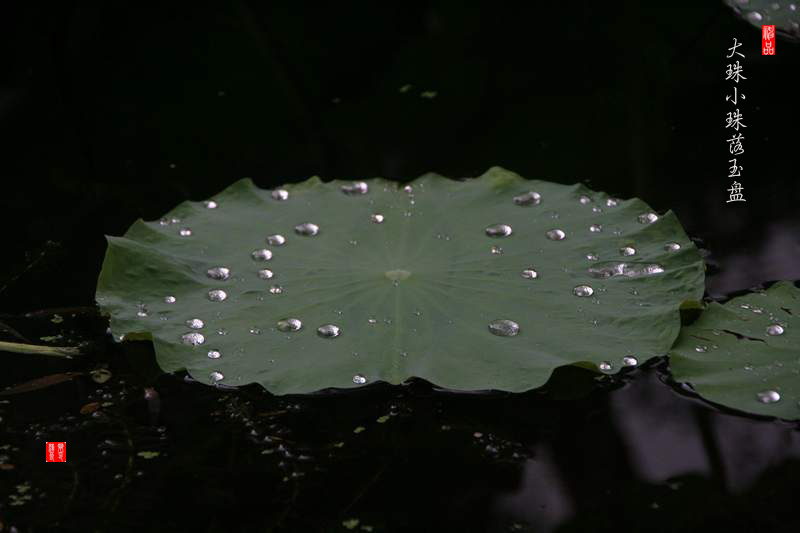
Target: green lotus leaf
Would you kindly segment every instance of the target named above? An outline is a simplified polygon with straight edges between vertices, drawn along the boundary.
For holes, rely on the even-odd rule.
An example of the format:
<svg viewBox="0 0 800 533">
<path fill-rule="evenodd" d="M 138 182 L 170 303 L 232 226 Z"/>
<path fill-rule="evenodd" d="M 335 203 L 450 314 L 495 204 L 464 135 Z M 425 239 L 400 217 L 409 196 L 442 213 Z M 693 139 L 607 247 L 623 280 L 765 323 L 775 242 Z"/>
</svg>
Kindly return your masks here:
<svg viewBox="0 0 800 533">
<path fill-rule="evenodd" d="M 723 305 L 713 301 L 696 322 L 683 328 L 670 356 L 670 366 L 676 380 L 689 383 L 702 396 L 714 402 L 747 412 L 789 419 L 800 419 L 800 309 L 800 291 L 791 282 L 779 282 L 768 289 L 732 299 Z"/>
<path fill-rule="evenodd" d="M 774 25 L 777 35 L 792 41 L 800 41 L 800 3 L 795 0 L 726 0 L 726 4 L 752 25 L 761 30 L 763 25 Z"/>
<path fill-rule="evenodd" d="M 269 192 L 243 178 L 207 202 L 184 202 L 158 222 L 136 221 L 123 237 L 110 237 L 96 296 L 116 338 L 152 337 L 159 366 L 167 373 L 183 369 L 199 381 L 237 386 L 257 382 L 274 394 L 306 393 L 328 388 L 351 388 L 378 381 L 398 384 L 416 376 L 448 389 L 524 391 L 543 385 L 556 367 L 573 363 L 607 372 L 666 353 L 678 334 L 680 303 L 702 296 L 704 269 L 699 253 L 671 212 L 658 216 L 640 199 L 619 200 L 586 188 L 524 179 L 511 172 L 494 167 L 479 178 L 457 181 L 429 173 L 404 186 L 379 178 L 363 182 L 309 180 Z"/>
</svg>

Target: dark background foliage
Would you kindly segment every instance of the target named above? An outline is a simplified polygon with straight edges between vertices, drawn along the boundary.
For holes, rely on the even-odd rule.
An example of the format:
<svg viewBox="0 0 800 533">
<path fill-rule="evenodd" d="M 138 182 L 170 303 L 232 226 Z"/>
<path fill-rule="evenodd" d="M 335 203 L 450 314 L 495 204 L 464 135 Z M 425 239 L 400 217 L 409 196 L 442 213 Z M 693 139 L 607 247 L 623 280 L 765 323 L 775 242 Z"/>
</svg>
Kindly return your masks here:
<svg viewBox="0 0 800 533">
<path fill-rule="evenodd" d="M 568 183 L 580 181 L 622 197 L 638 196 L 660 211 L 671 209 L 710 253 L 709 293 L 717 298 L 771 280 L 800 278 L 800 188 L 795 163 L 799 44 L 778 41 L 776 57 L 760 56 L 760 33 L 719 2 L 337 3 L 321 7 L 256 1 L 132 3 L 90 1 L 49 3 L 34 0 L 3 16 L 0 46 L 4 51 L 0 80 L 0 213 L 3 231 L 0 298 L 4 322 L 31 336 L 53 333 L 24 313 L 45 308 L 91 306 L 107 235 L 121 235 L 136 218 L 156 219 L 184 199 L 205 199 L 243 176 L 266 188 L 310 177 L 352 179 L 378 176 L 405 181 L 431 170 L 451 177 L 475 176 L 496 164 L 530 177 Z M 717 410 L 669 385 L 663 360 L 581 400 L 542 398 L 536 393 L 501 399 L 464 399 L 378 387 L 374 397 L 281 400 L 256 398 L 290 417 L 255 427 L 260 436 L 289 433 L 299 450 L 273 449 L 284 465 L 243 437 L 246 399 L 195 389 L 170 376 L 136 375 L 126 361 L 149 354 L 148 348 L 105 347 L 98 358 L 129 383 L 63 385 L 4 407 L 6 438 L 20 449 L 6 487 L 30 479 L 50 492 L 41 512 L 0 504 L 5 523 L 33 524 L 40 530 L 138 530 L 303 530 L 334 530 L 354 515 L 379 530 L 567 531 L 732 529 L 778 531 L 798 526 L 790 495 L 797 484 L 800 447 L 795 427 Z M 734 38 L 743 43 L 745 80 L 738 84 L 745 129 L 742 179 L 746 203 L 728 203 L 727 96 L 735 84 L 725 80 L 726 56 Z M 357 452 L 330 454 L 330 442 L 352 438 L 352 429 L 394 409 L 398 426 L 364 439 Z M 32 450 L 44 440 L 71 440 L 76 460 L 55 478 Z M 74 367 L 4 354 L 5 384 Z M 158 447 L 172 460 L 127 469 L 121 426 L 139 449 Z M 75 422 L 81 404 L 111 393 L 118 405 L 104 418 Z M 161 391 L 163 409 L 156 416 L 141 394 L 145 384 Z M 102 325 L 78 323 L 77 336 L 102 338 Z M 236 416 L 209 418 L 217 401 Z M 309 468 L 296 458 L 306 452 L 316 460 Z M 198 518 L 191 507 L 196 500 L 208 511 Z M 45 408 L 55 400 L 64 410 Z M 123 472 L 122 489 L 113 476 Z"/>
</svg>

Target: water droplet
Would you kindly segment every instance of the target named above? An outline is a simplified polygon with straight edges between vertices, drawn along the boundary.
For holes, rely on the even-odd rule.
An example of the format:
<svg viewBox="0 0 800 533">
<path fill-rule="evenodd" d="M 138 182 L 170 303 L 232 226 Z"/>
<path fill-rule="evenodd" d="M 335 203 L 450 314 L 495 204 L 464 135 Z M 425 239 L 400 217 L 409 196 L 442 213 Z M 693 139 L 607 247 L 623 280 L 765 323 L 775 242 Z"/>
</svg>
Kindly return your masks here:
<svg viewBox="0 0 800 533">
<path fill-rule="evenodd" d="M 681 245 L 679 243 L 675 242 L 670 242 L 672 243 L 667 243 L 663 248 L 667 251 L 677 251 L 681 249 Z"/>
<path fill-rule="evenodd" d="M 295 318 L 287 318 L 277 322 L 277 329 L 282 332 L 296 332 L 302 328 L 302 323 L 299 319 Z"/>
<path fill-rule="evenodd" d="M 141 318 L 147 317 L 148 316 L 148 312 L 146 306 L 143 304 L 139 304 L 138 307 L 136 315 Z"/>
<path fill-rule="evenodd" d="M 193 329 L 200 329 L 204 327 L 204 321 L 198 318 L 192 318 L 194 319 L 190 319 L 186 320 L 186 322 L 187 326 Z"/>
<path fill-rule="evenodd" d="M 492 255 L 499 255 L 503 254 L 503 249 L 500 247 L 496 246 L 492 246 L 490 250 Z"/>
<path fill-rule="evenodd" d="M 581 195 L 579 199 L 580 204 L 585 205 L 586 205 L 592 202 L 592 200 L 589 196 L 583 195 Z"/>
<path fill-rule="evenodd" d="M 205 343 L 205 337 L 201 333 L 197 332 L 190 332 L 182 335 L 181 339 L 184 344 L 195 346 Z"/>
<path fill-rule="evenodd" d="M 631 355 L 627 355 L 622 358 L 623 365 L 626 366 L 635 366 L 639 363 L 636 357 Z"/>
<path fill-rule="evenodd" d="M 287 190 L 283 189 L 276 189 L 272 191 L 271 196 L 274 199 L 280 201 L 284 201 L 288 199 L 289 198 L 289 194 Z"/>
<path fill-rule="evenodd" d="M 285 245 L 286 239 L 283 235 L 277 234 L 269 235 L 266 239 L 267 244 L 274 246 L 280 246 Z"/>
<path fill-rule="evenodd" d="M 488 226 L 485 230 L 487 236 L 494 237 L 506 237 L 512 235 L 512 229 L 510 225 L 504 224 L 497 224 Z"/>
<path fill-rule="evenodd" d="M 207 354 L 208 358 L 213 359 L 217 359 L 221 357 L 221 355 L 220 351 L 216 350 L 209 350 Z"/>
<path fill-rule="evenodd" d="M 755 368 L 749 363 L 747 363 L 743 368 L 747 371 L 751 371 Z"/>
<path fill-rule="evenodd" d="M 598 368 L 603 372 L 610 372 L 614 369 L 611 363 L 607 361 L 603 361 L 598 364 Z"/>
<path fill-rule="evenodd" d="M 334 338 L 340 335 L 341 331 L 339 327 L 333 324 L 325 324 L 327 325 L 320 326 L 317 330 L 318 336 L 325 338 Z"/>
<path fill-rule="evenodd" d="M 602 230 L 602 226 L 598 224 L 592 224 L 589 228 L 590 232 L 601 232 Z"/>
<path fill-rule="evenodd" d="M 221 328 L 217 330 L 217 334 L 223 336 L 228 334 L 228 332 L 225 328 Z"/>
<path fill-rule="evenodd" d="M 214 267 L 207 270 L 207 276 L 212 279 L 219 280 L 225 280 L 229 279 L 230 275 L 230 269 L 221 265 L 220 267 Z"/>
<path fill-rule="evenodd" d="M 218 206 L 217 202 L 213 200 L 205 200 L 204 203 L 205 207 L 209 209 L 216 209 Z"/>
<path fill-rule="evenodd" d="M 521 274 L 523 278 L 528 279 L 534 279 L 538 278 L 538 273 L 534 269 L 530 268 L 523 270 Z"/>
<path fill-rule="evenodd" d="M 538 205 L 541 201 L 541 196 L 538 192 L 530 191 L 529 192 L 513 197 L 513 201 L 515 205 L 522 206 L 527 206 Z"/>
<path fill-rule="evenodd" d="M 378 224 L 383 222 L 385 217 L 381 214 L 371 214 L 370 219 L 373 222 Z"/>
<path fill-rule="evenodd" d="M 781 325 L 777 324 L 773 324 L 767 327 L 767 334 L 773 336 L 781 335 L 783 334 L 785 330 L 784 329 Z"/>
<path fill-rule="evenodd" d="M 627 247 L 621 247 L 619 251 L 621 255 L 626 256 L 631 256 L 635 254 L 636 254 L 636 249 L 630 246 L 625 246 Z"/>
<path fill-rule="evenodd" d="M 516 336 L 520 330 L 518 323 L 507 319 L 497 319 L 489 323 L 488 327 L 490 332 L 498 336 L 506 336 L 504 337 Z"/>
<path fill-rule="evenodd" d="M 172 304 L 176 302 L 176 297 L 171 295 L 169 295 L 164 298 L 164 302 L 168 304 Z"/>
<path fill-rule="evenodd" d="M 372 317 L 368 319 L 368 323 L 372 325 L 377 323 L 377 320 L 374 318 Z"/>
<path fill-rule="evenodd" d="M 593 206 L 592 208 L 592 212 L 597 214 L 602 213 L 603 209 L 597 206 Z"/>
<path fill-rule="evenodd" d="M 586 255 L 586 259 L 592 261 L 597 261 L 598 257 L 597 255 L 593 253 L 590 253 Z"/>
<path fill-rule="evenodd" d="M 618 199 L 614 198 L 608 198 L 606 201 L 606 206 L 609 207 L 615 207 L 618 205 L 619 201 Z"/>
<path fill-rule="evenodd" d="M 352 195 L 357 194 L 366 194 L 368 191 L 368 184 L 363 181 L 355 181 L 350 184 L 342 185 L 341 190 L 343 193 Z"/>
<path fill-rule="evenodd" d="M 358 384 L 364 384 L 367 382 L 367 378 L 364 375 L 360 374 L 355 374 L 352 379 L 353 383 Z"/>
<path fill-rule="evenodd" d="M 258 261 L 268 261 L 272 259 L 273 253 L 269 249 L 263 248 L 261 249 L 256 249 L 251 252 L 251 259 Z"/>
<path fill-rule="evenodd" d="M 209 374 L 209 377 L 212 383 L 216 383 L 224 379 L 224 375 L 220 372 L 216 371 L 214 371 Z"/>
<path fill-rule="evenodd" d="M 558 241 L 563 240 L 567 237 L 564 231 L 560 229 L 553 229 L 546 232 L 546 236 L 548 239 Z"/>
<path fill-rule="evenodd" d="M 283 290 L 283 287 L 279 285 L 273 285 L 269 288 L 269 292 L 274 295 L 281 294 L 282 294 Z"/>
<path fill-rule="evenodd" d="M 752 11 L 748 13 L 747 12 L 746 18 L 747 18 L 752 22 L 759 22 L 763 20 L 763 17 L 761 13 L 757 11 Z"/>
<path fill-rule="evenodd" d="M 179 235 L 185 237 L 191 236 L 193 233 L 191 229 L 187 227 L 186 227 L 179 230 Z"/>
<path fill-rule="evenodd" d="M 777 391 L 773 390 L 765 390 L 767 391 L 758 392 L 756 396 L 759 402 L 766 404 L 774 403 L 780 401 L 781 397 Z"/>
<path fill-rule="evenodd" d="M 403 187 L 403 191 L 410 194 L 413 190 L 413 187 L 410 185 L 406 185 Z"/>
<path fill-rule="evenodd" d="M 576 296 L 583 297 L 591 296 L 594 292 L 593 288 L 587 285 L 581 285 L 574 287 L 573 292 Z"/>
<path fill-rule="evenodd" d="M 261 334 L 261 330 L 259 328 L 255 327 L 251 327 L 250 329 L 249 327 L 249 333 L 255 335 L 259 335 Z"/>
<path fill-rule="evenodd" d="M 169 218 L 165 217 L 164 217 L 159 220 L 159 224 L 162 226 L 166 226 L 170 224 L 170 222 Z"/>
<path fill-rule="evenodd" d="M 300 235 L 307 236 L 316 236 L 319 232 L 319 226 L 310 222 L 306 222 L 298 225 L 294 228 L 296 233 Z"/>
<path fill-rule="evenodd" d="M 227 293 L 223 290 L 219 289 L 216 289 L 208 291 L 208 296 L 209 300 L 219 302 L 223 301 L 228 297 Z"/>
<path fill-rule="evenodd" d="M 648 212 L 638 216 L 638 222 L 642 224 L 648 224 L 656 222 L 659 218 L 657 214 L 652 212 Z"/>
<path fill-rule="evenodd" d="M 707 346 L 703 345 L 698 345 L 695 347 L 695 351 L 700 353 L 704 353 L 707 352 L 708 348 Z"/>
</svg>

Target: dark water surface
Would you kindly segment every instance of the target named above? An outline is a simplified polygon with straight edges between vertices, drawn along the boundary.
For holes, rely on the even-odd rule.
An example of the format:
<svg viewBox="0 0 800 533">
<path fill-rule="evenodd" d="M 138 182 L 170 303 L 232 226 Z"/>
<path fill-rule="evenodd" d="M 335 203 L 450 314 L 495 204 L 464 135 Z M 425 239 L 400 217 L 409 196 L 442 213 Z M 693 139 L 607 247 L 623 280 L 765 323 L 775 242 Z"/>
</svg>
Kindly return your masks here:
<svg viewBox="0 0 800 533">
<path fill-rule="evenodd" d="M 800 180 L 795 166 L 796 135 L 784 129 L 796 114 L 800 45 L 779 40 L 774 58 L 760 56 L 760 33 L 720 3 L 533 3 L 528 8 L 436 2 L 395 7 L 378 5 L 282 8 L 245 0 L 221 4 L 202 2 L 149 9 L 90 2 L 52 6 L 30 3 L 0 35 L 0 44 L 14 52 L 0 72 L 0 214 L 4 237 L 0 273 L 0 340 L 23 342 L 59 335 L 58 344 L 91 343 L 90 355 L 73 361 L 0 352 L 0 388 L 51 375 L 52 386 L 0 396 L 0 531 L 494 531 L 799 531 L 796 497 L 800 486 L 800 434 L 797 424 L 747 416 L 712 406 L 670 380 L 665 358 L 610 378 L 575 369 L 559 369 L 545 389 L 522 394 L 451 394 L 417 380 L 399 388 L 376 384 L 356 392 L 277 398 L 259 389 L 219 390 L 159 372 L 149 343 L 113 344 L 92 300 L 108 234 L 121 235 L 136 218 L 155 220 L 185 199 L 202 200 L 247 175 L 264 188 L 319 175 L 326 179 L 384 177 L 404 182 L 431 170 L 451 177 L 474 176 L 497 164 L 531 178 L 587 185 L 624 198 L 638 196 L 662 213 L 671 208 L 709 255 L 708 297 L 720 299 L 769 281 L 800 278 Z M 743 43 L 745 148 L 740 160 L 746 203 L 728 203 L 728 154 L 726 56 L 734 38 Z M 67 441 L 67 463 L 45 463 L 41 457 L 45 441 Z M 110 380 L 96 384 L 89 372 L 108 368 Z"/>
</svg>

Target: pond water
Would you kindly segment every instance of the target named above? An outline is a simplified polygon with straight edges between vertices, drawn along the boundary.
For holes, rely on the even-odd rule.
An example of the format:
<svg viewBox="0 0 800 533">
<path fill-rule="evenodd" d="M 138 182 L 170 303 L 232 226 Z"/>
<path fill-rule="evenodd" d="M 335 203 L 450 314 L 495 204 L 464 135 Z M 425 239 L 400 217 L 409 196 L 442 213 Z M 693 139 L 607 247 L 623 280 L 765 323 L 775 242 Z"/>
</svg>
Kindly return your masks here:
<svg viewBox="0 0 800 533">
<path fill-rule="evenodd" d="M 671 208 L 708 255 L 707 295 L 720 300 L 759 284 L 800 278 L 800 187 L 793 159 L 795 138 L 780 129 L 796 106 L 797 44 L 779 40 L 775 57 L 760 56 L 760 33 L 720 2 L 692 8 L 580 2 L 567 6 L 467 7 L 435 2 L 400 8 L 336 6 L 316 11 L 236 2 L 223 7 L 198 5 L 190 13 L 167 5 L 155 13 L 131 7 L 62 6 L 50 13 L 31 6 L 16 28 L 4 34 L 16 52 L 0 82 L 0 140 L 7 149 L 0 168 L 8 181 L 0 205 L 5 241 L 0 274 L 0 340 L 15 341 L 57 337 L 61 344 L 89 343 L 88 356 L 71 360 L 1 352 L 0 389 L 47 377 L 27 391 L 12 388 L 0 396 L 0 531 L 488 531 L 797 531 L 796 491 L 800 477 L 800 434 L 797 424 L 744 415 L 708 404 L 670 378 L 666 359 L 655 359 L 608 377 L 573 368 L 559 369 L 544 389 L 521 394 L 453 394 L 416 379 L 403 386 L 369 385 L 356 392 L 277 398 L 256 387 L 237 390 L 210 387 L 159 371 L 148 342 L 113 343 L 93 302 L 94 290 L 105 247 L 104 234 L 121 235 L 137 217 L 155 221 L 184 199 L 203 200 L 245 175 L 266 189 L 315 175 L 356 180 L 380 175 L 403 182 L 431 170 L 451 177 L 474 176 L 497 164 L 531 178 L 588 185 L 621 198 L 639 196 L 661 214 Z M 726 57 L 734 37 L 743 42 L 748 145 L 742 159 L 745 202 L 729 203 Z M 46 463 L 40 459 L 44 442 L 67 442 L 67 463 Z"/>
</svg>

